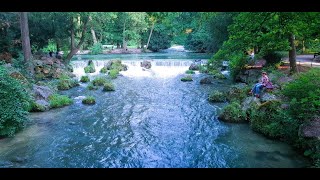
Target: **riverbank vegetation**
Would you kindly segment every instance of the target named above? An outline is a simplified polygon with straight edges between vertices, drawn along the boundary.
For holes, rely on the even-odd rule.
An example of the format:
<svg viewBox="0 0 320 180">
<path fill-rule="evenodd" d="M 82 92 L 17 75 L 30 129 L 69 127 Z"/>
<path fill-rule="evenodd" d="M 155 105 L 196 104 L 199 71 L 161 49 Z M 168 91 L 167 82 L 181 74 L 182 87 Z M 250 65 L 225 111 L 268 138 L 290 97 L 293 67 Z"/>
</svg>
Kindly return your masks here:
<svg viewBox="0 0 320 180">
<path fill-rule="evenodd" d="M 215 79 L 226 79 L 225 75 L 220 72 L 224 69 L 222 61 L 228 62 L 231 77 L 234 82 L 243 82 L 241 86 L 233 86 L 227 93 L 213 92 L 208 99 L 215 102 L 229 102 L 220 115 L 220 119 L 229 122 L 249 122 L 252 129 L 274 139 L 279 139 L 292 145 L 306 156 L 312 159 L 315 167 L 320 167 L 320 155 L 319 130 L 315 129 L 320 122 L 320 87 L 319 80 L 320 72 L 318 68 L 311 68 L 299 73 L 296 58 L 297 54 L 307 54 L 319 52 L 320 38 L 319 28 L 320 22 L 320 12 L 137 12 L 18 12 L 0 12 L 0 19 L 0 127 L 0 137 L 12 136 L 24 127 L 28 120 L 27 115 L 29 111 L 44 111 L 54 108 L 72 104 L 72 99 L 64 95 L 59 95 L 59 90 L 67 90 L 78 85 L 78 80 L 74 78 L 73 69 L 70 62 L 75 54 L 80 53 L 100 54 L 115 53 L 132 53 L 131 49 L 139 49 L 139 53 L 148 52 L 157 52 L 176 44 L 183 45 L 188 50 L 195 52 L 214 53 L 213 57 L 204 65 L 190 67 L 181 81 L 191 81 L 195 70 L 210 75 L 213 79 L 208 78 L 200 81 L 201 84 L 210 84 Z M 101 75 L 92 80 L 86 87 L 90 90 L 96 90 L 99 86 L 103 86 L 103 91 L 115 91 L 114 85 L 108 80 L 117 78 L 120 71 L 126 71 L 128 67 L 119 60 L 111 60 L 100 71 Z M 259 99 L 252 97 L 248 95 L 249 90 L 259 77 L 262 68 L 267 71 L 275 87 L 271 92 L 267 92 Z M 96 67 L 91 59 L 84 69 L 85 73 L 96 73 Z M 281 69 L 285 57 L 289 58 L 289 66 L 287 71 Z M 83 76 L 80 82 L 89 82 L 89 76 Z M 92 102 L 92 98 L 88 97 L 88 101 Z"/>
</svg>

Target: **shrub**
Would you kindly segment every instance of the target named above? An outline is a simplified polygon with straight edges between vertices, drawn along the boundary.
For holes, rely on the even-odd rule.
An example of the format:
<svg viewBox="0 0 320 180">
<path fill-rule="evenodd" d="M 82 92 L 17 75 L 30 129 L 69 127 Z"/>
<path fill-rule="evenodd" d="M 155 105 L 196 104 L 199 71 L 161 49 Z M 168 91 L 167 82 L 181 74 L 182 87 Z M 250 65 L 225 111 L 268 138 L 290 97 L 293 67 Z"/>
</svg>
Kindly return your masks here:
<svg viewBox="0 0 320 180">
<path fill-rule="evenodd" d="M 231 60 L 229 62 L 230 70 L 230 74 L 233 79 L 234 80 L 235 80 L 237 75 L 239 74 L 246 64 L 246 59 L 245 55 L 241 54 L 243 53 L 239 53 L 234 55 L 230 58 Z"/>
<path fill-rule="evenodd" d="M 92 64 L 87 66 L 84 68 L 85 73 L 93 73 L 97 70 L 95 70 L 95 66 Z"/>
<path fill-rule="evenodd" d="M 58 81 L 58 85 L 57 86 L 58 90 L 67 90 L 78 85 L 79 85 L 78 81 L 74 79 L 71 79 L 68 75 L 64 74 L 62 75 L 61 75 Z"/>
<path fill-rule="evenodd" d="M 0 124 L 0 136 L 12 136 L 18 131 L 25 127 L 26 123 L 28 120 L 27 114 L 28 114 L 27 110 L 29 109 L 30 105 L 31 98 L 28 94 L 25 87 L 17 80 L 13 78 L 9 75 L 7 70 L 2 66 L 0 66 Z"/>
<path fill-rule="evenodd" d="M 34 101 L 31 101 L 30 106 L 31 104 L 30 110 L 29 108 L 29 112 L 44 112 L 46 110 L 45 106 L 41 105 L 42 104 L 38 104 Z"/>
<path fill-rule="evenodd" d="M 192 70 L 188 70 L 184 73 L 189 74 L 194 74 L 196 73 Z"/>
<path fill-rule="evenodd" d="M 188 75 L 189 76 L 186 76 L 182 78 L 181 77 L 181 81 L 185 82 L 186 81 L 193 81 L 192 76 Z"/>
<path fill-rule="evenodd" d="M 114 86 L 111 82 L 108 82 L 104 83 L 103 87 L 104 85 L 103 91 L 114 91 L 115 90 Z"/>
<path fill-rule="evenodd" d="M 94 55 L 101 54 L 103 51 L 103 47 L 101 43 L 96 43 L 91 47 L 89 48 L 90 52 L 90 54 Z"/>
<path fill-rule="evenodd" d="M 305 73 L 301 73 L 297 76 L 295 80 L 288 83 L 284 86 L 282 93 L 291 100 L 290 106 L 291 114 L 296 118 L 301 119 L 309 119 L 316 115 L 320 113 L 320 83 L 319 79 L 320 75 L 320 69 L 314 68 Z"/>
<path fill-rule="evenodd" d="M 119 73 L 119 70 L 117 69 L 111 69 L 109 73 L 109 75 L 112 79 L 116 79 Z"/>
<path fill-rule="evenodd" d="M 226 78 L 219 70 L 213 69 L 211 70 L 210 70 L 208 74 L 213 75 L 215 78 L 220 79 L 226 79 Z"/>
<path fill-rule="evenodd" d="M 80 81 L 86 83 L 84 82 L 89 82 L 90 80 L 91 79 L 87 76 L 81 76 L 81 77 Z"/>
<path fill-rule="evenodd" d="M 246 113 L 243 110 L 242 112 L 241 105 L 239 103 L 234 101 L 235 102 L 232 102 L 226 106 L 224 107 L 222 112 L 219 116 L 219 119 L 223 121 L 230 122 L 242 122 L 246 121 L 247 117 Z"/>
<path fill-rule="evenodd" d="M 279 63 L 281 60 L 283 56 L 284 58 L 283 54 L 282 54 L 279 52 L 270 52 L 266 53 L 263 57 L 266 61 L 268 66 L 269 65 L 273 65 Z"/>
<path fill-rule="evenodd" d="M 226 97 L 225 94 L 217 90 L 216 90 L 211 93 L 210 94 L 208 98 L 209 101 L 214 102 L 222 102 L 226 101 Z"/>
<path fill-rule="evenodd" d="M 86 98 L 82 100 L 82 103 L 85 104 L 95 104 L 96 102 L 95 103 L 95 98 L 92 96 L 87 96 Z"/>
<path fill-rule="evenodd" d="M 104 67 L 100 70 L 100 73 L 105 73 L 103 74 L 107 73 L 107 69 L 108 68 Z"/>
<path fill-rule="evenodd" d="M 226 97 L 228 101 L 237 101 L 241 102 L 242 100 L 248 96 L 248 92 L 251 90 L 251 86 L 231 86 L 229 90 L 227 92 Z"/>
<path fill-rule="evenodd" d="M 106 84 L 107 80 L 104 78 L 102 77 L 98 77 L 96 78 L 92 81 L 92 82 L 94 86 L 103 86 L 105 82 Z"/>
<path fill-rule="evenodd" d="M 61 107 L 72 104 L 73 102 L 73 100 L 69 98 L 69 97 L 65 95 L 54 94 L 50 96 L 49 95 L 49 99 L 50 107 L 52 108 L 56 108 Z"/>
<path fill-rule="evenodd" d="M 93 83 L 90 83 L 87 87 L 87 89 L 92 90 L 97 90 L 98 88 L 98 87 L 93 85 Z"/>
</svg>

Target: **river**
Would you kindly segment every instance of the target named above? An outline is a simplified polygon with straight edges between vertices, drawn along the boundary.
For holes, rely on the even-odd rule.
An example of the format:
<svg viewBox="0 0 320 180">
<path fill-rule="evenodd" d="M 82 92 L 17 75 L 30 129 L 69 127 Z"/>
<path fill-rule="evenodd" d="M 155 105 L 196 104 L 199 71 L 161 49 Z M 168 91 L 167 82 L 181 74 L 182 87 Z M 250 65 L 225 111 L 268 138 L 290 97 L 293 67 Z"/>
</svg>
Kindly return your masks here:
<svg viewBox="0 0 320 180">
<path fill-rule="evenodd" d="M 205 54 L 183 53 L 151 53 L 138 55 L 100 55 L 94 56 L 86 55 L 76 56 L 72 62 L 77 78 L 84 74 L 83 69 L 89 59 L 93 59 L 98 71 L 110 59 L 121 59 L 130 68 L 113 81 L 116 91 L 112 92 L 103 92 L 101 88 L 95 91 L 90 91 L 85 88 L 87 83 L 60 93 L 68 95 L 75 101 L 72 105 L 39 113 L 30 113 L 31 123 L 14 137 L 0 140 L 0 167 L 83 167 L 88 168 L 95 167 L 99 168 L 128 167 L 142 168 L 147 167 L 171 167 L 217 168 L 234 167 L 238 168 L 269 167 L 273 168 L 284 167 L 305 167 L 309 165 L 307 160 L 295 152 L 285 143 L 268 139 L 252 131 L 248 124 L 231 124 L 218 121 L 216 116 L 227 103 L 211 103 L 207 101 L 208 93 L 215 89 L 224 90 L 228 88 L 230 84 L 229 80 L 222 81 L 220 80 L 211 85 L 200 85 L 199 80 L 206 75 L 197 73 L 193 75 L 194 82 L 181 82 L 180 79 L 194 59 L 207 59 L 211 56 Z M 80 102 L 87 95 L 93 95 L 96 99 L 96 105 L 85 105 Z M 143 71 L 139 65 L 142 59 L 153 61 L 151 70 Z M 91 74 L 91 78 L 98 74 Z"/>
</svg>

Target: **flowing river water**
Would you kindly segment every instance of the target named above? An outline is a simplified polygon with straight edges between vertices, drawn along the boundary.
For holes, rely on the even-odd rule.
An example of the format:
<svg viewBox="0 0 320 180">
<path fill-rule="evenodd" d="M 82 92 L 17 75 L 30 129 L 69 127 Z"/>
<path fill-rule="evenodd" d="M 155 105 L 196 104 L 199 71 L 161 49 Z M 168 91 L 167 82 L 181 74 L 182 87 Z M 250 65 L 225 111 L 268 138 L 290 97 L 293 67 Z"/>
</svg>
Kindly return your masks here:
<svg viewBox="0 0 320 180">
<path fill-rule="evenodd" d="M 252 131 L 248 124 L 232 124 L 221 122 L 216 117 L 226 103 L 211 103 L 207 101 L 208 94 L 213 90 L 225 90 L 231 85 L 228 80 L 215 82 L 211 85 L 200 85 L 199 80 L 206 75 L 197 73 L 193 75 L 194 82 L 181 82 L 180 80 L 194 59 L 207 59 L 211 56 L 203 54 L 183 53 L 151 53 L 138 55 L 108 55 L 92 56 L 86 55 L 76 56 L 72 62 L 74 71 L 78 78 L 86 73 L 82 70 L 87 63 L 87 59 L 93 59 L 98 72 L 109 59 L 122 59 L 124 64 L 128 64 L 128 71 L 121 72 L 121 76 L 112 81 L 116 88 L 115 92 L 104 92 L 100 89 L 93 91 L 86 90 L 87 83 L 60 93 L 68 95 L 75 101 L 72 105 L 39 113 L 32 113 L 28 116 L 33 120 L 26 128 L 14 137 L 0 140 L 0 167 L 158 167 L 202 167 L 206 168 L 225 167 L 270 167 L 274 168 L 283 167 L 305 167 L 309 165 L 307 160 L 295 152 L 285 143 L 268 139 Z M 96 99 L 96 105 L 85 105 L 80 102 L 87 95 L 93 95 Z M 142 70 L 139 63 L 143 60 L 152 60 L 151 70 Z M 91 78 L 100 73 L 93 73 Z"/>
</svg>

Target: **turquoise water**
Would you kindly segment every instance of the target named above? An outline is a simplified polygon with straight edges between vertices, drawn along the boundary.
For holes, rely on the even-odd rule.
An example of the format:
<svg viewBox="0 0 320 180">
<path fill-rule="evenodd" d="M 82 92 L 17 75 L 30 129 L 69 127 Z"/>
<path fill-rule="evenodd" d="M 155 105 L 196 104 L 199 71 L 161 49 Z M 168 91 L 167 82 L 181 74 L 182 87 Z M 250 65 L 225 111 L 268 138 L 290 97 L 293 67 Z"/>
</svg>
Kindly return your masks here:
<svg viewBox="0 0 320 180">
<path fill-rule="evenodd" d="M 176 167 L 180 168 L 191 167 L 197 168 L 264 167 L 276 168 L 281 167 L 305 167 L 309 165 L 307 160 L 292 150 L 288 145 L 281 142 L 268 139 L 252 131 L 248 124 L 230 124 L 218 121 L 217 116 L 226 103 L 208 103 L 207 98 L 212 89 L 225 90 L 230 86 L 230 81 L 217 81 L 210 85 L 200 85 L 199 81 L 206 75 L 197 73 L 193 75 L 194 82 L 184 82 L 180 81 L 192 61 L 174 55 L 175 63 L 166 63 L 171 60 L 169 56 L 154 54 L 147 57 L 160 57 L 167 60 L 160 60 L 152 64 L 151 70 L 142 70 L 138 63 L 146 56 L 138 55 L 142 59 L 132 60 L 128 63 L 129 69 L 116 79 L 111 81 L 115 84 L 116 92 L 103 92 L 101 88 L 95 91 L 90 91 L 86 89 L 87 84 L 82 82 L 81 86 L 60 93 L 68 95 L 75 101 L 72 105 L 40 113 L 31 113 L 29 117 L 33 120 L 27 128 L 12 138 L 0 139 L 0 167 L 86 167 L 111 168 L 115 167 L 126 168 L 163 167 L 167 168 Z M 88 95 L 95 96 L 96 104 L 91 106 L 82 104 L 81 100 Z M 76 74 L 85 66 L 87 61 L 77 61 L 75 64 L 79 70 Z M 96 64 L 101 63 L 101 56 L 87 56 L 93 59 L 100 59 Z M 128 57 L 124 55 L 117 56 L 112 54 L 112 58 Z M 92 79 L 97 75 L 91 75 Z M 196 56 L 192 58 L 201 58 Z"/>
</svg>

